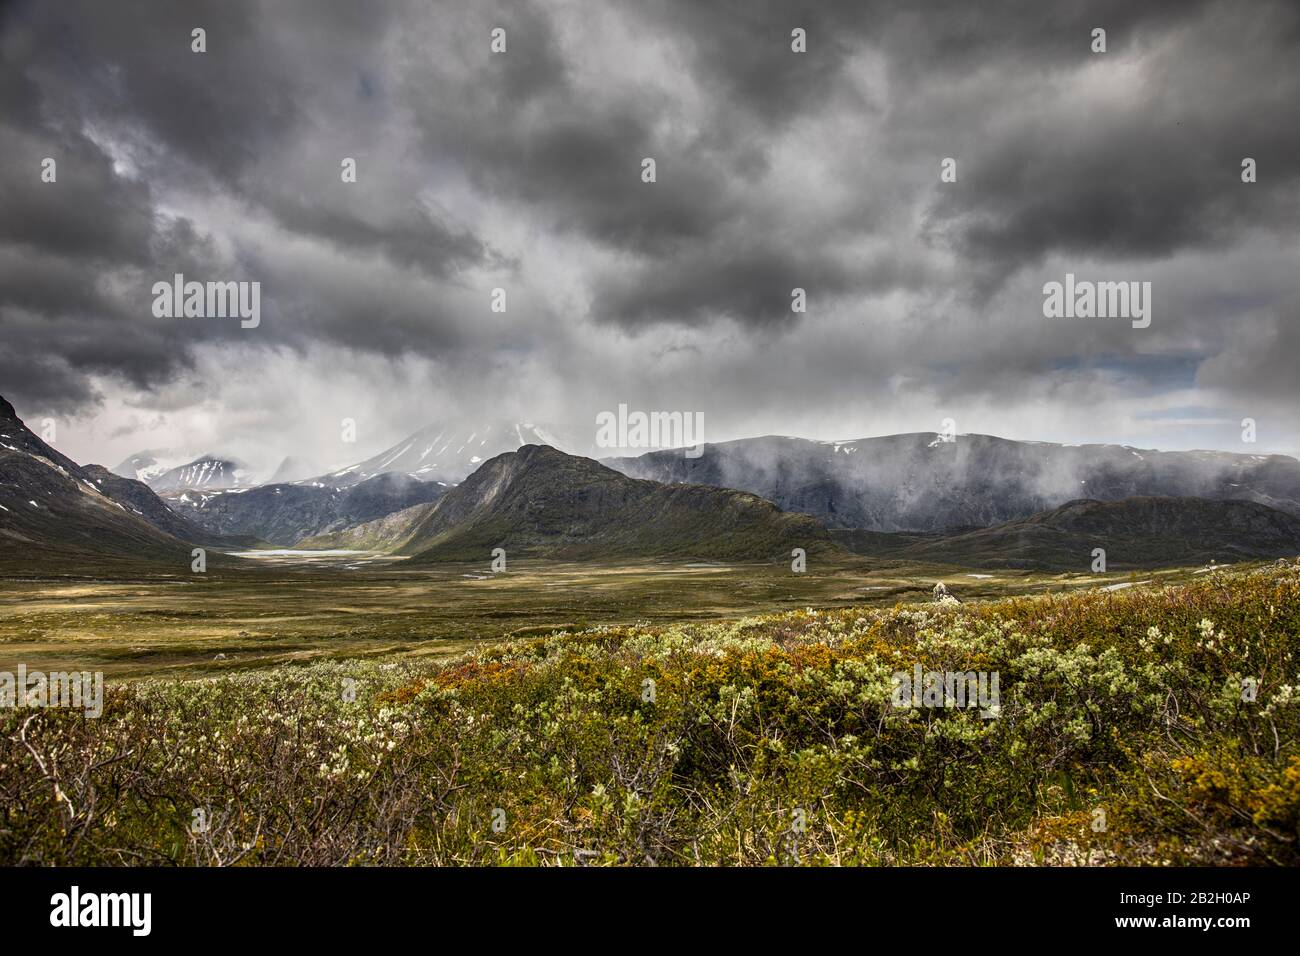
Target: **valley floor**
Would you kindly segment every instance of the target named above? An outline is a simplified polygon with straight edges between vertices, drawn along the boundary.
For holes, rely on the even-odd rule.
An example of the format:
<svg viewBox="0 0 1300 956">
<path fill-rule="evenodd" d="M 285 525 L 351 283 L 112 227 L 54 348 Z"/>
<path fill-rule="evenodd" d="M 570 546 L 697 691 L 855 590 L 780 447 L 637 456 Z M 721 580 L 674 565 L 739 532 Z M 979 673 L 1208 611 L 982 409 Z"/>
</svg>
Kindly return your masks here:
<svg viewBox="0 0 1300 956">
<path fill-rule="evenodd" d="M 50 660 L 104 657 L 123 674 L 192 675 L 113 681 L 98 719 L 67 709 L 0 709 L 0 864 L 222 865 L 489 864 L 725 865 L 729 864 L 1300 865 L 1300 564 L 1283 562 L 1171 577 L 1127 588 L 1065 592 L 1064 581 L 971 579 L 976 588 L 1021 593 L 989 601 L 894 604 L 930 584 L 876 568 L 791 580 L 769 568 L 518 569 L 500 578 L 374 570 L 344 587 L 326 574 L 234 576 L 204 584 L 7 585 L 5 634 L 41 633 L 5 643 L 10 653 L 41 649 Z M 998 675 L 998 697 L 971 710 L 898 694 L 897 677 L 917 671 Z M 737 605 L 814 604 L 833 605 L 724 618 Z M 227 647 L 237 672 L 200 677 L 216 647 Z M 596 627 L 604 614 L 647 619 Z M 891 591 L 878 599 L 859 596 L 860 586 Z"/>
<path fill-rule="evenodd" d="M 238 569 L 211 567 L 205 575 L 160 575 L 146 567 L 113 577 L 77 568 L 0 579 L 0 672 L 24 664 L 30 669 L 102 670 L 108 679 L 160 675 L 195 676 L 308 660 L 407 656 L 442 657 L 513 635 L 644 621 L 662 623 L 703 620 L 808 607 L 880 606 L 930 600 L 935 583 L 942 581 L 962 601 L 1099 587 L 1145 587 L 1194 578 L 1198 569 L 1100 575 L 1023 572 L 983 573 L 943 566 L 879 560 L 811 561 L 807 573 L 793 574 L 788 566 L 673 563 L 617 564 L 521 562 L 494 576 L 483 564 L 455 564 L 407 570 L 400 561 L 357 552 L 262 552 L 254 566 Z"/>
</svg>

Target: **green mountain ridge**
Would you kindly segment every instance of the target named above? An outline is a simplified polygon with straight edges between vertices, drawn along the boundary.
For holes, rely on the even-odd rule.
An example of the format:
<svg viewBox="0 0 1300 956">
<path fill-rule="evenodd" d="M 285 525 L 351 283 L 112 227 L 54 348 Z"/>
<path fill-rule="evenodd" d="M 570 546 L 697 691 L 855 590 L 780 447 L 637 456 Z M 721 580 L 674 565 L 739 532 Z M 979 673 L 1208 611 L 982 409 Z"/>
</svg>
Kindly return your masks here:
<svg viewBox="0 0 1300 956">
<path fill-rule="evenodd" d="M 413 563 L 489 559 L 494 548 L 505 548 L 508 557 L 584 559 L 659 557 L 746 561 L 787 560 L 796 546 L 810 551 L 837 550 L 825 529 L 807 515 L 787 514 L 768 501 L 746 492 L 696 485 L 669 485 L 625 476 L 590 459 L 565 454 L 547 446 L 527 445 L 491 459 L 436 503 L 415 507 L 339 533 L 315 537 L 299 544 L 303 547 L 372 547 L 410 556 Z"/>
</svg>

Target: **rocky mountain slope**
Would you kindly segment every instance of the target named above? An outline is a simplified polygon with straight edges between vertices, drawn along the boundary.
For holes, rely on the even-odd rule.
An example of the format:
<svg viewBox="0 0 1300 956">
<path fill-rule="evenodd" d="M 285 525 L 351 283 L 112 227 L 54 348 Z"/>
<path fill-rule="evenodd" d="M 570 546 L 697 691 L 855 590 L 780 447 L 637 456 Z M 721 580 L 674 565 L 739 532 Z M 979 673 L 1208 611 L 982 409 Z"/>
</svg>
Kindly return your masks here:
<svg viewBox="0 0 1300 956">
<path fill-rule="evenodd" d="M 409 541 L 421 522 L 437 504 L 432 502 L 415 505 L 354 526 L 305 538 L 296 543 L 295 547 L 305 549 L 338 549 L 397 552 Z"/>
<path fill-rule="evenodd" d="M 84 472 L 102 492 L 159 529 L 180 539 L 209 547 L 224 549 L 250 548 L 265 543 L 255 535 L 221 535 L 189 520 L 174 510 L 144 482 L 123 478 L 100 465 L 82 465 Z"/>
<path fill-rule="evenodd" d="M 9 403 L 0 397 L 0 564 L 9 569 L 35 568 L 50 560 L 113 561 L 123 560 L 172 562 L 178 570 L 188 568 L 192 543 L 177 536 L 192 530 L 164 507 L 146 486 L 128 479 L 105 480 L 106 471 L 95 466 L 84 468 L 46 443 L 25 427 Z M 150 518 L 161 522 L 161 527 L 151 523 Z"/>
</svg>

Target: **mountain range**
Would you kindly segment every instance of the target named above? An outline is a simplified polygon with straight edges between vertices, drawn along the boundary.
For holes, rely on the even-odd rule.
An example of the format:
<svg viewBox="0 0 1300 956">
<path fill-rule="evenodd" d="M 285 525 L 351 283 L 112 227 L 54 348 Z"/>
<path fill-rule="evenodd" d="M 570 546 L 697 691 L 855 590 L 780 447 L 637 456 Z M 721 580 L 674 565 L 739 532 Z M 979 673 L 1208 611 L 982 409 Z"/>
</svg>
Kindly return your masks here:
<svg viewBox="0 0 1300 956">
<path fill-rule="evenodd" d="M 436 501 L 447 488 L 465 479 L 487 459 L 533 442 L 570 449 L 580 446 L 571 429 L 523 422 L 499 422 L 475 425 L 435 421 L 379 454 L 334 472 L 304 477 L 306 463 L 286 457 L 277 469 L 276 475 L 299 475 L 294 478 L 281 477 L 251 488 L 240 485 L 246 474 L 236 462 L 208 456 L 155 476 L 151 483 L 172 508 L 212 533 L 231 535 L 256 535 L 275 545 L 288 546 L 303 538 L 325 535 L 411 506 Z"/>
<path fill-rule="evenodd" d="M 981 435 L 961 435 L 948 442 L 935 433 L 916 433 L 840 442 L 824 442 L 773 436 L 706 445 L 698 458 L 686 458 L 681 451 L 657 451 L 633 458 L 606 459 L 605 464 L 630 476 L 665 482 L 692 482 L 736 488 L 767 498 L 783 509 L 810 514 L 830 528 L 894 532 L 938 532 L 983 528 L 1044 512 L 1081 497 L 1110 502 L 1138 496 L 1248 500 L 1300 516 L 1300 463 L 1295 458 L 1207 451 L 1163 452 L 1116 445 L 1071 445 L 1016 441 Z"/>
<path fill-rule="evenodd" d="M 430 426 L 365 462 L 316 478 L 239 487 L 250 478 L 235 459 L 207 455 L 163 470 L 164 458 L 142 454 L 121 465 L 164 486 L 162 495 L 143 482 L 94 465 L 79 465 L 34 435 L 0 398 L 0 535 L 10 564 L 48 555 L 178 560 L 192 545 L 234 551 L 265 546 L 374 550 L 407 557 L 412 565 L 451 560 L 486 561 L 497 546 L 513 557 L 583 560 L 691 559 L 731 561 L 789 561 L 792 551 L 998 569 L 1088 570 L 1095 547 L 1106 549 L 1108 566 L 1117 569 L 1300 554 L 1300 464 L 1294 458 L 1217 452 L 1160 452 L 1115 445 L 1070 446 L 966 434 L 945 442 L 932 432 L 832 443 L 774 436 L 708 445 L 698 459 L 663 451 L 597 462 L 527 438 L 561 439 L 557 429 L 522 423 L 466 427 Z M 285 458 L 280 474 L 300 473 L 311 466 Z"/>
<path fill-rule="evenodd" d="M 435 501 L 447 490 L 438 483 L 421 481 L 404 474 L 385 472 L 356 483 L 334 486 L 312 482 L 278 483 L 244 489 L 172 491 L 163 495 L 168 507 L 194 524 L 219 535 L 257 536 L 274 545 L 288 547 L 302 539 L 346 528 L 417 504 Z"/>
<path fill-rule="evenodd" d="M 579 559 L 666 558 L 763 561 L 788 558 L 794 547 L 812 551 L 832 548 L 827 531 L 807 515 L 787 514 L 762 498 L 735 490 L 694 485 L 670 485 L 629 478 L 590 459 L 568 455 L 547 446 L 526 445 L 518 450 L 495 456 L 433 504 L 410 509 L 350 530 L 304 543 L 317 547 L 343 547 L 361 544 L 411 556 L 414 563 L 447 560 L 488 560 L 493 548 L 503 547 L 510 557 Z"/>
</svg>

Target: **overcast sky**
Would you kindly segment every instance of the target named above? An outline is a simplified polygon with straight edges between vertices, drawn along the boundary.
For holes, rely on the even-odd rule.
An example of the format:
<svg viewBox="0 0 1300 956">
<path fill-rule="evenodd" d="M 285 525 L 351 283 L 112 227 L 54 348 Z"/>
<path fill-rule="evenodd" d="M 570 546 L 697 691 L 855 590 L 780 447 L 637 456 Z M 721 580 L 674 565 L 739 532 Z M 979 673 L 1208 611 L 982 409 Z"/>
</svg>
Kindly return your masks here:
<svg viewBox="0 0 1300 956">
<path fill-rule="evenodd" d="M 550 420 L 592 427 L 596 412 L 617 408 L 703 412 L 707 440 L 775 433 L 838 439 L 942 427 L 1028 439 L 1296 454 L 1300 321 L 1300 5 L 1293 2 L 924 3 L 643 0 L 628 2 L 28 2 L 0 6 L 0 391 L 29 422 L 53 416 L 64 452 L 110 465 L 141 447 L 178 447 L 271 462 L 290 452 L 331 464 L 357 459 L 438 418 Z M 155 318 L 151 286 L 180 272 L 188 279 L 261 282 L 261 325 L 245 330 L 235 318 Z M 1042 286 L 1069 273 L 1093 281 L 1151 281 L 1152 321 L 1044 318 Z M 343 417 L 357 420 L 357 446 L 339 444 Z M 1258 421 L 1258 444 L 1241 442 L 1241 418 Z M 807 289 L 807 313 L 790 311 L 792 288 Z M 1258 183 L 1241 182 L 1242 158 L 1257 160 Z M 506 312 L 490 311 L 492 288 L 506 289 Z M 191 52 L 193 28 L 205 28 L 207 53 Z M 57 181 L 41 182 L 43 158 L 57 160 Z M 957 182 L 939 179 L 945 157 L 956 159 Z M 357 160 L 357 183 L 340 177 L 344 157 Z M 806 30 L 807 53 L 791 51 L 793 29 Z M 643 158 L 655 158 L 657 182 L 642 182 Z M 506 53 L 491 52 L 494 27 L 505 29 Z M 1106 29 L 1106 53 L 1092 52 L 1094 27 Z"/>
</svg>

